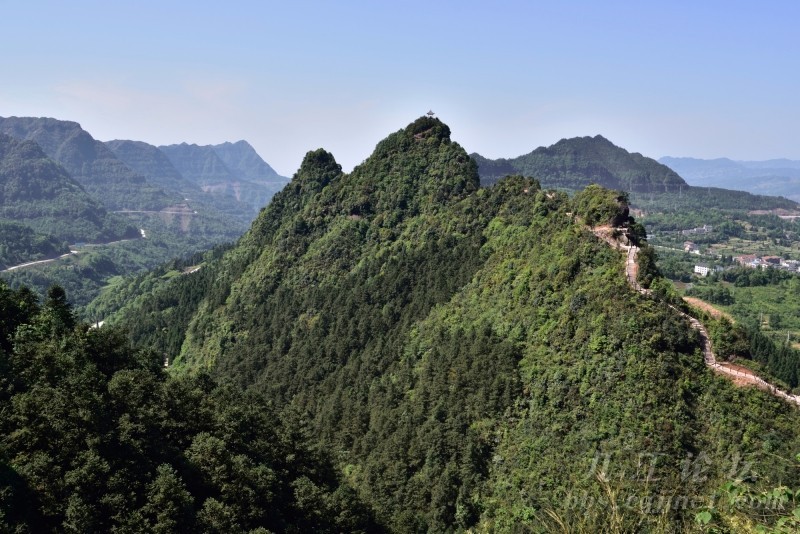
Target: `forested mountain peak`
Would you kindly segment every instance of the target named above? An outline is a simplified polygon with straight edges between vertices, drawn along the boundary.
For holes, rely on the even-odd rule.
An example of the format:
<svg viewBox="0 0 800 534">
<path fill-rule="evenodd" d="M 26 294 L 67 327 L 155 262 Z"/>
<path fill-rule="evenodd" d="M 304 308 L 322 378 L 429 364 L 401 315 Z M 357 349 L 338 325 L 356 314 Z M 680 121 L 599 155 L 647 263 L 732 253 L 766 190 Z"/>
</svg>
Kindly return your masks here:
<svg viewBox="0 0 800 534">
<path fill-rule="evenodd" d="M 376 184 L 376 191 L 385 191 L 385 198 L 374 209 L 379 212 L 386 208 L 410 208 L 411 212 L 464 196 L 479 187 L 479 179 L 476 166 L 459 144 L 450 141 L 450 128 L 437 118 L 421 117 L 405 128 L 390 135 L 378 144 L 373 154 L 362 164 L 356 167 L 348 178 L 350 182 L 362 184 L 371 194 L 370 182 Z"/>
<path fill-rule="evenodd" d="M 406 133 L 415 136 L 416 139 L 433 136 L 440 140 L 449 142 L 451 133 L 450 128 L 439 119 L 430 117 L 422 116 L 406 127 Z"/>
<path fill-rule="evenodd" d="M 219 379 L 264 393 L 276 409 L 303 414 L 316 444 L 333 455 L 340 473 L 389 530 L 399 532 L 438 532 L 479 528 L 495 531 L 553 531 L 560 520 L 580 531 L 685 531 L 694 523 L 693 512 L 671 505 L 644 512 L 638 505 L 684 495 L 711 495 L 730 472 L 733 455 L 767 450 L 789 456 L 800 446 L 796 412 L 761 392 L 738 390 L 706 371 L 698 338 L 676 311 L 633 290 L 626 280 L 624 253 L 595 236 L 590 227 L 603 225 L 610 235 L 644 237 L 628 214 L 626 195 L 597 186 L 586 187 L 572 198 L 522 176 L 509 176 L 490 188 L 479 188 L 476 164 L 450 136 L 449 128 L 437 119 L 421 118 L 379 142 L 372 155 L 350 173 L 343 173 L 331 154 L 321 149 L 309 152 L 292 180 L 259 215 L 250 231 L 231 249 L 209 257 L 198 273 L 174 277 L 171 283 L 127 309 L 113 320 L 132 326 L 132 337 L 172 357 L 175 374 L 208 371 Z M 764 480 L 795 484 L 796 472 L 753 457 Z M 685 459 L 701 453 L 709 458 L 703 478 L 686 479 Z M 660 290 L 643 243 L 639 267 L 656 294 Z M 619 515 L 607 495 L 637 504 Z M 594 471 L 607 457 L 614 473 Z M 642 474 L 642 452 L 655 459 Z M 582 506 L 573 506 L 572 492 L 581 492 Z"/>
<path fill-rule="evenodd" d="M 313 210 L 313 217 L 307 212 L 303 216 L 302 227 L 307 229 L 327 224 L 337 217 L 344 216 L 354 220 L 376 218 L 381 225 L 389 229 L 408 216 L 440 206 L 448 201 L 460 198 L 478 188 L 479 180 L 475 164 L 458 144 L 450 141 L 450 129 L 438 119 L 423 117 L 391 135 L 378 143 L 372 155 L 349 174 L 344 174 L 332 154 L 321 148 L 307 153 L 298 171 L 288 185 L 275 196 L 271 204 L 254 223 L 254 229 L 274 228 L 285 223 L 289 206 L 293 206 L 291 213 L 297 213 L 303 205 L 307 211 Z M 308 202 L 315 197 L 313 205 Z"/>
<path fill-rule="evenodd" d="M 572 189 L 580 189 L 591 183 L 597 183 L 605 187 L 633 192 L 672 192 L 687 186 L 686 182 L 670 168 L 640 154 L 629 152 L 600 135 L 563 139 L 548 147 L 540 147 L 528 154 L 509 159 L 489 160 L 478 155 L 472 155 L 478 161 L 482 182 L 488 185 L 512 171 L 539 179 L 544 186 Z"/>
<path fill-rule="evenodd" d="M 334 155 L 321 148 L 313 151 L 310 151 L 305 155 L 300 167 L 293 180 L 298 182 L 303 193 L 308 192 L 318 192 L 327 185 L 335 178 L 342 174 L 341 166 L 336 161 Z"/>
</svg>

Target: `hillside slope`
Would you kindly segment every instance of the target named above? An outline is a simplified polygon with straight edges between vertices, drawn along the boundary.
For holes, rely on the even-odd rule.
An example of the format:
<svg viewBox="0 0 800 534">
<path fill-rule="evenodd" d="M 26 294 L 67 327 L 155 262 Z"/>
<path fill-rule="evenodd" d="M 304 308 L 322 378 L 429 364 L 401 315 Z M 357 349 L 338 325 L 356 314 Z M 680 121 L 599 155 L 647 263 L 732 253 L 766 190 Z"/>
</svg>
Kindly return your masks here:
<svg viewBox="0 0 800 534">
<path fill-rule="evenodd" d="M 109 241 L 139 234 L 136 230 L 117 217 L 111 215 L 74 180 L 63 167 L 46 156 L 40 147 L 32 141 L 20 141 L 0 133 L 0 218 L 24 224 L 41 233 L 49 234 L 68 242 L 86 241 L 90 242 Z"/>
<path fill-rule="evenodd" d="M 605 187 L 633 192 L 675 192 L 688 185 L 683 179 L 668 167 L 637 153 L 631 153 L 615 145 L 598 134 L 594 137 L 584 137 L 564 139 L 548 147 L 540 147 L 528 154 L 509 159 L 489 160 L 476 155 L 482 182 L 487 185 L 509 174 L 518 174 L 535 177 L 548 187 L 579 189 L 591 183 L 596 183 Z"/>
<path fill-rule="evenodd" d="M 51 235 L 36 232 L 28 226 L 10 221 L 0 220 L 0 270 L 5 270 L 12 267 L 22 265 L 34 261 L 39 261 L 58 257 L 70 252 L 68 243 Z"/>
<path fill-rule="evenodd" d="M 77 123 L 48 118 L 18 117 L 0 118 L 0 132 L 21 140 L 34 140 L 49 157 L 61 164 L 86 191 L 112 210 L 131 209 L 160 209 L 181 200 L 177 195 L 167 193 L 150 183 L 142 176 L 133 171 L 116 157 L 103 143 L 96 140 Z"/>
<path fill-rule="evenodd" d="M 216 385 L 209 377 L 170 377 L 163 371 L 160 354 L 132 349 L 118 331 L 109 328 L 93 329 L 76 321 L 62 288 L 52 287 L 45 302 L 38 302 L 26 288 L 13 291 L 0 281 L 0 410 L 4 414 L 0 421 L 0 530 L 6 532 L 60 533 L 65 532 L 279 532 L 294 533 L 379 532 L 369 516 L 334 471 L 326 454 L 310 447 L 298 418 L 279 418 L 263 397 Z"/>
<path fill-rule="evenodd" d="M 773 458 L 791 456 L 800 446 L 799 413 L 761 392 L 739 390 L 705 370 L 699 339 L 679 315 L 630 289 L 624 275 L 624 256 L 593 235 L 586 224 L 621 224 L 635 241 L 643 236 L 629 217 L 625 196 L 595 186 L 571 198 L 518 175 L 481 190 L 475 163 L 451 137 L 449 128 L 436 119 L 421 118 L 380 142 L 371 156 L 347 175 L 325 150 L 310 151 L 289 185 L 274 198 L 235 247 L 126 310 L 116 321 L 132 325 L 134 336 L 175 357 L 175 373 L 211 372 L 215 377 L 263 392 L 278 408 L 304 414 L 314 439 L 334 456 L 341 473 L 392 532 L 418 532 L 476 528 L 501 531 L 550 531 L 559 520 L 585 531 L 681 531 L 692 527 L 693 516 L 745 457 L 761 483 L 797 483 L 797 474 Z M 683 495 L 692 506 L 672 502 Z"/>
</svg>

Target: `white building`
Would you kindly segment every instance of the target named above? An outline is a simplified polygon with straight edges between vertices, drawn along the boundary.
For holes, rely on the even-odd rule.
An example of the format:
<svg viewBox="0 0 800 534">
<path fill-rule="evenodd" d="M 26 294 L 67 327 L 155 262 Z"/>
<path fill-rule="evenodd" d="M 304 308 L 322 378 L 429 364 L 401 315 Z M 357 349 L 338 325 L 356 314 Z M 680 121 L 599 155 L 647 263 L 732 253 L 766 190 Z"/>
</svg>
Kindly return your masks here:
<svg viewBox="0 0 800 534">
<path fill-rule="evenodd" d="M 694 266 L 694 273 L 704 277 L 707 276 L 711 269 L 707 265 L 701 264 L 699 264 Z"/>
</svg>

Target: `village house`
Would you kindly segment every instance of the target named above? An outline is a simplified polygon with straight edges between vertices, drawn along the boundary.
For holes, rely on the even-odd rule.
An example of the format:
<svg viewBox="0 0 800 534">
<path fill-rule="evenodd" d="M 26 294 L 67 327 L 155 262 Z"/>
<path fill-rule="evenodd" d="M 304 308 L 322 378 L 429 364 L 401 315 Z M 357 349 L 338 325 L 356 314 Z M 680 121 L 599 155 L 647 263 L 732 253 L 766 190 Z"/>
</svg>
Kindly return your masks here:
<svg viewBox="0 0 800 534">
<path fill-rule="evenodd" d="M 734 260 L 741 265 L 745 267 L 754 268 L 761 266 L 761 260 L 758 256 L 754 255 L 743 255 L 741 256 L 734 257 Z"/>
<path fill-rule="evenodd" d="M 680 232 L 684 235 L 698 234 L 702 234 L 711 233 L 713 230 L 713 226 L 704 224 L 702 227 L 693 228 L 691 229 L 683 230 Z"/>
<path fill-rule="evenodd" d="M 686 241 L 683 245 L 684 251 L 688 253 L 700 254 L 700 250 L 699 246 L 695 243 L 691 241 Z"/>
<path fill-rule="evenodd" d="M 709 266 L 704 264 L 699 264 L 694 266 L 694 273 L 699 275 L 703 277 L 707 276 L 711 270 Z"/>
<path fill-rule="evenodd" d="M 788 260 L 782 260 L 781 265 L 783 267 L 787 270 L 792 271 L 796 271 L 800 270 L 800 261 L 796 260 L 792 260 L 790 259 Z"/>
</svg>

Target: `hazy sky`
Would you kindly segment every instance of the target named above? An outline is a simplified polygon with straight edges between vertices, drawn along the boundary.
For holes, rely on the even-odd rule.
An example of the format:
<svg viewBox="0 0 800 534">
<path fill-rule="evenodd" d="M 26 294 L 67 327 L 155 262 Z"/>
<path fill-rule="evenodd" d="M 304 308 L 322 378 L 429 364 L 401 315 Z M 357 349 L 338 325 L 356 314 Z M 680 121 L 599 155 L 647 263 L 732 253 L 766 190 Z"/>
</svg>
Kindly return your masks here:
<svg viewBox="0 0 800 534">
<path fill-rule="evenodd" d="M 378 141 L 431 109 L 452 128 L 453 138 L 467 149 L 491 157 L 513 157 L 567 137 L 601 134 L 624 148 L 651 156 L 731 157 L 735 159 L 800 158 L 800 2 L 681 1 L 506 2 L 502 1 L 250 1 L 66 1 L 0 0 L 0 116 L 49 116 L 77 121 L 99 140 L 132 139 L 158 144 L 185 142 L 206 144 L 247 139 L 280 174 L 292 175 L 306 151 L 320 147 L 330 150 L 347 170 L 367 157 Z"/>
</svg>

